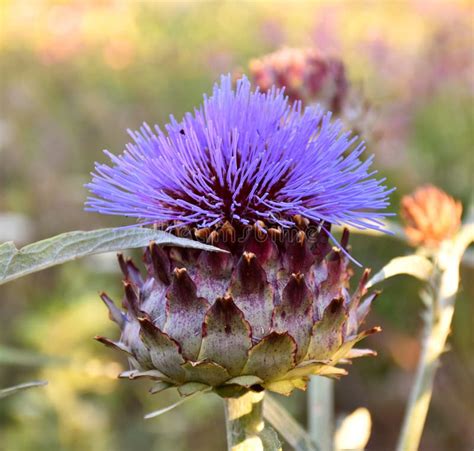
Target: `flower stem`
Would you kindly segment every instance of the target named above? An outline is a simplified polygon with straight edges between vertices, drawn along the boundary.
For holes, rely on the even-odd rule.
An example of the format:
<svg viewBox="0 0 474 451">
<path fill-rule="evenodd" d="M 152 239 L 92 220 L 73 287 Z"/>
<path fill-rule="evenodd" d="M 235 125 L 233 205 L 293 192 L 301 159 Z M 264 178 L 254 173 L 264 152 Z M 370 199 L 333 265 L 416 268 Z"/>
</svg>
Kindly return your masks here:
<svg viewBox="0 0 474 451">
<path fill-rule="evenodd" d="M 451 241 L 446 242 L 435 257 L 435 266 L 422 297 L 428 308 L 424 317 L 425 325 L 422 349 L 413 387 L 410 394 L 399 440 L 396 451 L 414 451 L 418 450 L 431 399 L 435 375 L 441 354 L 443 353 L 454 313 L 454 305 L 459 283 L 459 267 L 464 253 L 470 243 L 474 242 L 474 222 L 463 226 L 457 236 Z"/>
<path fill-rule="evenodd" d="M 277 451 L 282 449 L 276 434 L 271 428 L 265 427 L 263 416 L 263 410 L 264 392 L 257 393 L 250 391 L 245 394 L 237 398 L 229 398 L 225 399 L 225 409 L 228 451 Z"/>
<path fill-rule="evenodd" d="M 415 451 L 418 449 L 427 415 L 431 399 L 435 375 L 438 365 L 440 356 L 443 351 L 450 328 L 454 308 L 452 305 L 444 308 L 438 317 L 434 318 L 431 311 L 427 316 L 425 327 L 425 336 L 416 374 L 414 384 L 411 391 L 405 416 L 399 441 L 397 451 Z"/>
<path fill-rule="evenodd" d="M 312 377 L 309 384 L 308 403 L 308 419 L 310 436 L 313 442 L 318 443 L 320 451 L 331 451 L 333 447 L 334 419 L 334 381 L 330 379 L 321 377 Z"/>
</svg>

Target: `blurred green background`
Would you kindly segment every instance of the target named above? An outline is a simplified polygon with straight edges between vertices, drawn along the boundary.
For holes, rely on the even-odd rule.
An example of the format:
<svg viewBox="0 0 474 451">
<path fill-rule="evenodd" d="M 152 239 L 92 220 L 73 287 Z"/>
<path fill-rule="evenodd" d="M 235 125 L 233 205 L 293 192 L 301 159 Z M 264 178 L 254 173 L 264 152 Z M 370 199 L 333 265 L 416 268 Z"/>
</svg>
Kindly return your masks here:
<svg viewBox="0 0 474 451">
<path fill-rule="evenodd" d="M 163 124 L 170 113 L 178 117 L 195 106 L 221 73 L 246 72 L 249 60 L 284 46 L 314 47 L 344 60 L 351 83 L 359 88 L 377 111 L 377 127 L 382 137 L 368 149 L 376 155 L 376 167 L 399 189 L 393 196 L 393 211 L 397 212 L 400 198 L 422 183 L 433 182 L 467 204 L 472 193 L 473 153 L 474 36 L 472 2 L 422 0 L 402 1 L 236 2 L 179 2 L 107 0 L 86 1 L 1 0 L 0 31 L 0 242 L 12 239 L 19 245 L 70 230 L 122 225 L 122 220 L 83 212 L 84 188 L 95 160 L 104 161 L 103 148 L 120 153 L 128 139 L 126 128 L 137 128 L 143 122 Z M 49 385 L 8 398 L 0 403 L 0 449 L 8 451 L 39 450 L 95 451 L 164 450 L 222 450 L 225 446 L 222 402 L 212 395 L 200 397 L 155 420 L 143 421 L 143 415 L 177 400 L 176 394 L 148 395 L 146 381 L 117 381 L 116 374 L 127 365 L 120 355 L 91 340 L 94 335 L 116 336 L 97 293 L 104 288 L 118 299 L 121 285 L 113 257 L 106 255 L 64 265 L 0 287 L 0 387 L 34 379 L 48 379 Z M 382 325 L 384 332 L 365 343 L 378 351 L 379 357 L 355 362 L 346 378 L 336 384 L 337 414 L 343 414 L 363 405 L 371 411 L 374 425 L 368 450 L 393 450 L 419 349 L 421 303 L 417 296 L 420 284 L 402 277 L 387 282 L 368 322 Z M 421 450 L 472 450 L 474 443 L 474 266 L 464 265 L 450 345 L 437 377 L 434 395 Z M 395 256 L 410 252 L 393 239 L 357 236 L 353 238 L 354 253 L 361 262 L 376 269 Z M 305 422 L 305 395 L 297 394 L 284 402 L 299 420 Z"/>
</svg>

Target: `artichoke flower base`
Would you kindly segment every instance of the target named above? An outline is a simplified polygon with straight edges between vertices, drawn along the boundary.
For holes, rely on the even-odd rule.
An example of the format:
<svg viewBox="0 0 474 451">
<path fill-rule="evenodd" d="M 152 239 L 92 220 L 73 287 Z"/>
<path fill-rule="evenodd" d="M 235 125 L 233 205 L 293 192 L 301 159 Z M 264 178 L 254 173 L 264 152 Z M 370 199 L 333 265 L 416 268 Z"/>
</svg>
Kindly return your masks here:
<svg viewBox="0 0 474 451">
<path fill-rule="evenodd" d="M 132 261 L 119 256 L 119 261 L 124 277 L 123 313 L 104 292 L 101 296 L 108 308 L 111 319 L 119 325 L 122 333 L 119 342 L 96 336 L 100 342 L 128 353 L 131 369 L 119 376 L 132 379 L 144 377 L 157 381 L 150 391 L 154 393 L 173 387 L 184 397 L 199 391 L 213 391 L 223 397 L 237 397 L 250 390 L 256 391 L 267 390 L 288 395 L 296 388 L 304 390 L 312 374 L 335 378 L 346 374 L 346 370 L 337 367 L 337 363 L 348 363 L 351 358 L 376 354 L 368 349 L 352 349 L 356 342 L 380 328 L 358 332 L 359 326 L 364 320 L 376 293 L 366 296 L 367 269 L 354 293 L 349 295 L 348 283 L 352 274 L 346 253 L 329 245 L 327 233 L 319 227 L 317 232 L 300 219 L 291 234 L 283 235 L 280 229 L 266 229 L 260 224 L 246 228 L 245 239 L 228 222 L 217 231 L 198 231 L 195 235 L 229 252 L 215 253 L 177 248 L 161 248 L 153 243 L 146 250 L 144 260 L 147 271 L 145 279 Z M 340 244 L 347 249 L 348 234 L 345 230 Z"/>
</svg>

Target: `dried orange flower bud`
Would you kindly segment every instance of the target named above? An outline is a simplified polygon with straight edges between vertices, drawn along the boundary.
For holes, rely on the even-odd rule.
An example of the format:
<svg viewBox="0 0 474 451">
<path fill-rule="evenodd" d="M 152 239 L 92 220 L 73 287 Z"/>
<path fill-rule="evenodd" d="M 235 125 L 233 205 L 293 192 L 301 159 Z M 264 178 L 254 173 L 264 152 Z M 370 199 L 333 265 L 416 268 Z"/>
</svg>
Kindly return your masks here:
<svg viewBox="0 0 474 451">
<path fill-rule="evenodd" d="M 441 242 L 452 237 L 458 230 L 461 224 L 462 204 L 437 187 L 431 185 L 427 185 L 417 189 L 412 195 L 404 196 L 401 203 L 401 214 L 406 224 L 405 229 L 406 234 L 411 244 L 415 246 L 421 245 L 433 248 L 438 247 Z"/>
</svg>

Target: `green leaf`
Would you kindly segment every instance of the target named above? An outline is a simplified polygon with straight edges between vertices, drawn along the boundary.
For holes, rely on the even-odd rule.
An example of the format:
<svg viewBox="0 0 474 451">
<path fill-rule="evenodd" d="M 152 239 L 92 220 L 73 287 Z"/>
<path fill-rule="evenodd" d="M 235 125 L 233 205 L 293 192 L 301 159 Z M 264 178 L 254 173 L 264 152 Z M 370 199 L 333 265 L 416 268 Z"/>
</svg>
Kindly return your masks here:
<svg viewBox="0 0 474 451">
<path fill-rule="evenodd" d="M 47 381 L 31 381 L 33 382 L 29 382 L 2 389 L 0 389 L 0 399 L 4 398 L 11 395 L 23 390 L 35 387 L 43 386 L 47 385 Z"/>
<path fill-rule="evenodd" d="M 391 277 L 403 274 L 410 275 L 424 281 L 428 279 L 431 274 L 433 269 L 433 265 L 426 257 L 419 255 L 410 255 L 408 256 L 398 257 L 393 259 L 386 265 L 368 282 L 367 287 L 368 288 Z"/>
<path fill-rule="evenodd" d="M 18 250 L 12 242 L 7 242 L 0 245 L 0 285 L 31 273 L 38 271 L 79 258 L 94 254 L 117 251 L 130 248 L 145 247 L 152 241 L 160 245 L 169 245 L 209 251 L 221 251 L 223 250 L 190 239 L 180 238 L 166 232 L 145 228 L 138 227 L 134 228 L 113 228 L 90 231 L 75 231 L 66 233 L 28 245 Z"/>
</svg>

